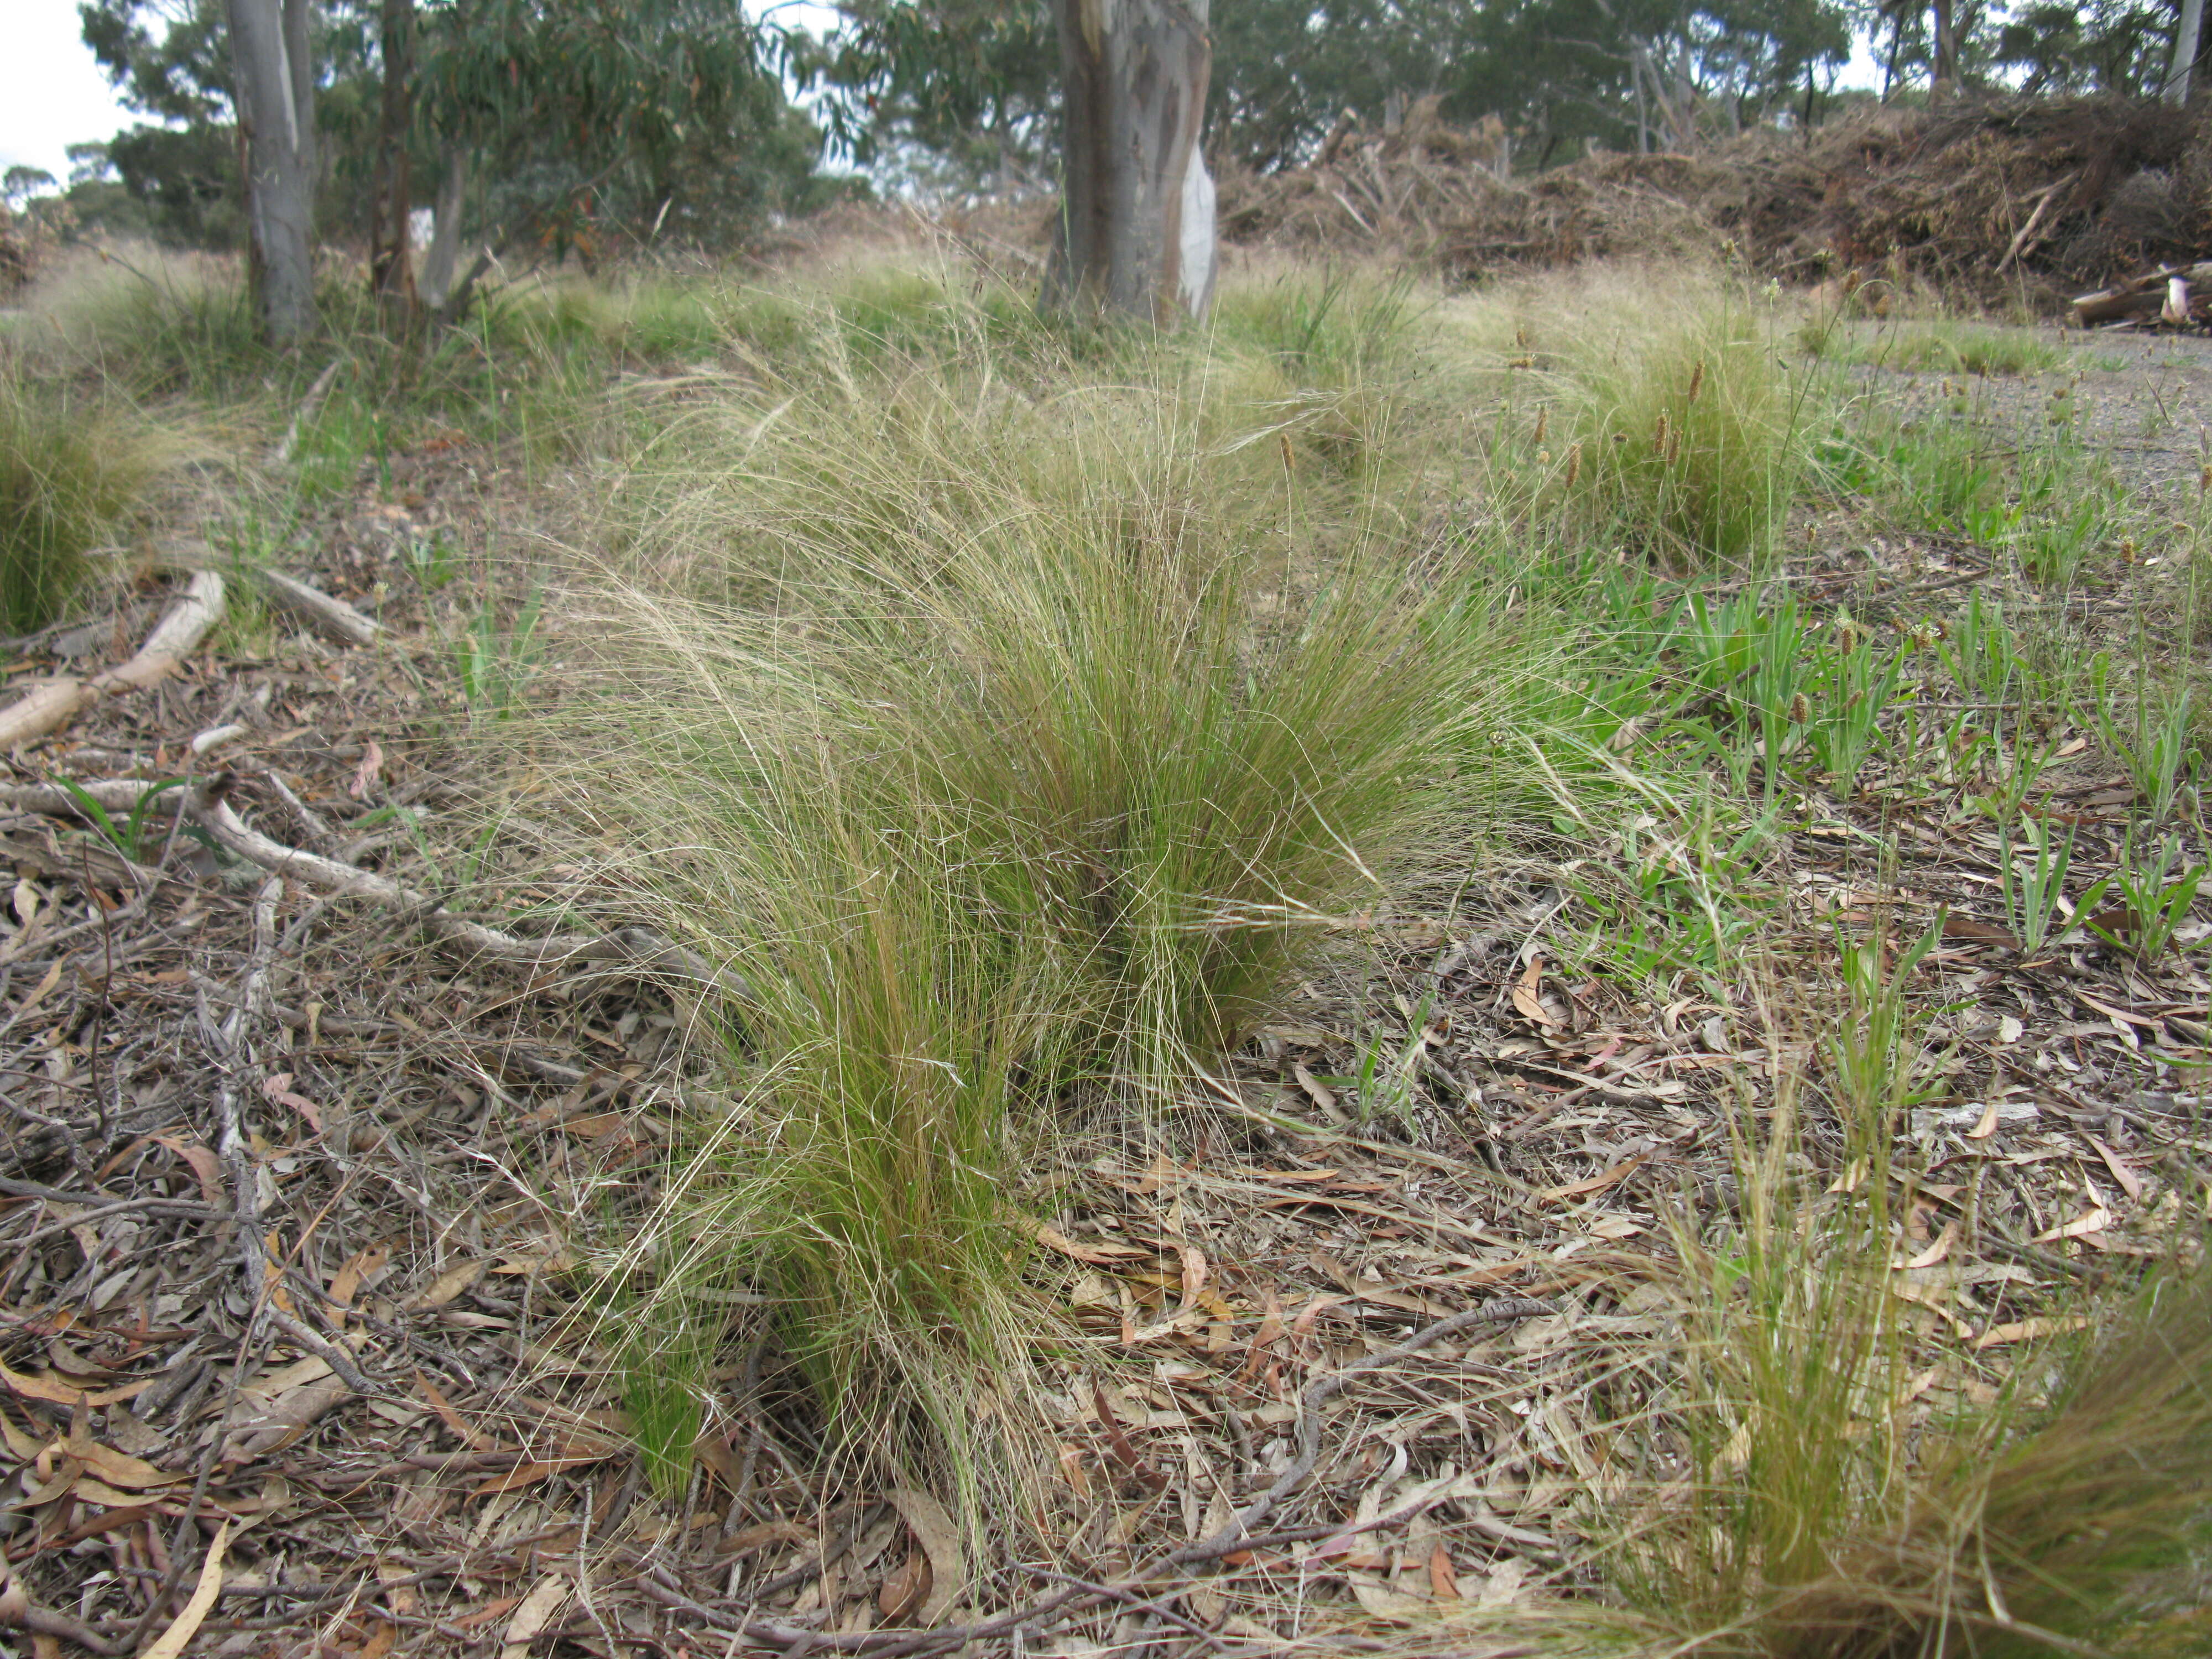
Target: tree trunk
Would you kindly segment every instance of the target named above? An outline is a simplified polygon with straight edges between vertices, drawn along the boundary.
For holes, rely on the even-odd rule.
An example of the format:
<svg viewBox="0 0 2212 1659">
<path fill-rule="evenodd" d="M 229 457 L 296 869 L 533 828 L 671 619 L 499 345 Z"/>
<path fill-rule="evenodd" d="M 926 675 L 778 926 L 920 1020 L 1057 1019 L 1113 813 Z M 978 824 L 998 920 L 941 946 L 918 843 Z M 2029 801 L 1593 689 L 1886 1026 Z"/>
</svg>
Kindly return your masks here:
<svg viewBox="0 0 2212 1659">
<path fill-rule="evenodd" d="M 1200 146 L 1211 58 L 1206 0 L 1057 0 L 1066 111 L 1063 201 L 1040 301 L 1045 309 L 1090 309 L 1148 318 L 1159 325 L 1206 313 L 1216 275 L 1215 192 Z"/>
<path fill-rule="evenodd" d="M 448 151 L 435 198 L 432 234 L 419 279 L 422 300 L 433 311 L 443 314 L 451 298 L 460 240 L 466 173 L 465 153 L 457 146 Z"/>
<path fill-rule="evenodd" d="M 1958 58 L 1954 15 L 1954 0 L 1933 0 L 1934 40 L 1931 92 L 1941 94 L 1955 89 L 1958 76 Z"/>
<path fill-rule="evenodd" d="M 314 325 L 313 211 L 314 184 L 313 71 L 309 43 L 309 0 L 227 0 L 239 116 L 246 155 L 251 274 L 263 328 L 271 342 L 288 344 Z"/>
<path fill-rule="evenodd" d="M 2197 56 L 2201 38 L 2203 0 L 2184 0 L 2171 64 L 2162 92 L 2166 101 L 2179 106 L 2186 104 L 2190 94 L 2194 64 Z"/>
<path fill-rule="evenodd" d="M 370 259 L 370 293 L 410 319 L 417 304 L 410 243 L 411 210 L 410 143 L 414 31 L 414 0 L 382 0 L 380 16 L 382 77 L 381 118 L 373 191 Z"/>
</svg>

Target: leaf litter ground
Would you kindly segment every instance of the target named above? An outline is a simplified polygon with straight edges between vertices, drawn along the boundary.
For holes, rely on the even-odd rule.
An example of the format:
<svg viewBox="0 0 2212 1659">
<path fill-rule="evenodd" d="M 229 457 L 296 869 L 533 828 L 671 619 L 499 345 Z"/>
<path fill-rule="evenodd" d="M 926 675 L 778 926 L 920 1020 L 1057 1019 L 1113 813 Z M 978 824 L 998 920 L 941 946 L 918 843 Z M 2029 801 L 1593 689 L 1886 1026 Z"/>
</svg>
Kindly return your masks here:
<svg viewBox="0 0 2212 1659">
<path fill-rule="evenodd" d="M 163 873 L 149 901 L 112 846 L 72 818 L 0 815 L 13 879 L 0 956 L 0 1067 L 11 1171 L 0 1183 L 0 1380 L 7 1563 L 34 1651 L 136 1652 L 164 1630 L 219 1654 L 705 1651 L 710 1644 L 884 1653 L 1394 1646 L 1439 1607 L 1506 1607 L 1587 1585 L 1583 1542 L 1631 1481 L 1620 1427 L 1655 1385 L 1638 1367 L 1676 1309 L 1675 1241 L 1737 1201 L 1729 1130 L 1828 1033 L 1838 928 L 1910 939 L 1949 915 L 1914 994 L 1935 1011 L 1946 1086 L 1911 1119 L 1901 1163 L 1921 1171 L 1894 1287 L 1917 1332 L 1917 1412 L 1989 1395 L 2075 1295 L 2158 1253 L 2206 1184 L 2207 981 L 2186 952 L 2145 963 L 2078 944 L 2025 951 L 2007 923 L 1985 823 L 1875 779 L 1849 801 L 1819 796 L 1760 852 L 1770 959 L 1802 972 L 1747 999 L 1647 998 L 1583 968 L 1574 840 L 1529 825 L 1404 914 L 1350 927 L 1171 1145 L 1124 1130 L 1073 1139 L 1036 1192 L 1037 1273 L 1097 1358 L 1046 1361 L 1066 1516 L 1047 1559 L 974 1561 L 932 1499 L 834 1481 L 803 1407 L 757 1350 L 721 1370 L 684 1499 L 655 1497 L 571 1273 L 580 1250 L 652 1206 L 687 1093 L 713 1086 L 668 994 L 606 965 L 529 973 L 435 950 L 414 919 L 322 896 L 155 827 L 131 853 Z M 363 651 L 277 632 L 261 653 L 222 648 L 15 758 L 16 779 L 168 778 L 219 767 L 267 834 L 445 893 L 475 857 L 470 902 L 502 915 L 530 902 L 616 925 L 569 839 L 511 809 L 477 842 L 489 785 L 445 734 L 467 720 L 452 635 L 398 568 L 437 534 L 496 549 L 533 507 L 492 458 L 440 444 L 325 513 L 305 575 L 381 612 L 392 640 Z M 1871 526 L 1848 505 L 1808 516 L 1792 574 L 1812 601 L 1901 621 L 2003 580 L 1970 544 Z M 2038 806 L 2070 828 L 2083 879 L 2116 862 L 2134 791 L 2081 744 L 2043 779 Z M 2137 568 L 2075 604 L 2115 640 L 2161 572 Z M 136 611 L 53 646 L 120 655 L 141 621 Z M 1848 1182 L 1838 1139 L 1815 1127 L 1811 1152 Z M 1439 1322 L 1489 1307 L 1502 1314 L 1409 1348 Z M 233 724 L 246 730 L 202 760 L 191 738 Z M 1251 1538 L 1206 1547 L 1258 1502 Z"/>
</svg>

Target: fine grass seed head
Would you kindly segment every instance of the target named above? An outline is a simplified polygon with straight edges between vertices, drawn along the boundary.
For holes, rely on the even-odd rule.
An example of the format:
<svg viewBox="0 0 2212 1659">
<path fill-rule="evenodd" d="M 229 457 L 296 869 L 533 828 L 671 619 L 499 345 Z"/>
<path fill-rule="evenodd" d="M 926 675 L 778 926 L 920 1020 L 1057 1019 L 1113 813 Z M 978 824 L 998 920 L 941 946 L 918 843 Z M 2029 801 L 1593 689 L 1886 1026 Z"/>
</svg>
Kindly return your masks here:
<svg viewBox="0 0 2212 1659">
<path fill-rule="evenodd" d="M 1668 562 L 1689 568 L 1754 567 L 1765 562 L 1797 487 L 1808 447 L 1807 400 L 1803 387 L 1793 384 L 1756 313 L 1708 301 L 1686 304 L 1673 320 L 1630 330 L 1594 323 L 1583 348 L 1564 371 L 1576 432 L 1595 458 L 1593 507 L 1622 534 L 1641 540 Z M 1611 441 L 1640 434 L 1644 441 Z"/>
</svg>

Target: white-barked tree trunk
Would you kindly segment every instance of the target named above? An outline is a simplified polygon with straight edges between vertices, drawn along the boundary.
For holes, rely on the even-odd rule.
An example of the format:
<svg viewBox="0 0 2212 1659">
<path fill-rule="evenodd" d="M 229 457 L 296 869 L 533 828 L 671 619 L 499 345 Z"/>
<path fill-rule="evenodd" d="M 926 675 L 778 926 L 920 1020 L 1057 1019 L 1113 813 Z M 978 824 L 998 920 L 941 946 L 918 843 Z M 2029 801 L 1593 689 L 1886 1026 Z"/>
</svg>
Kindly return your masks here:
<svg viewBox="0 0 2212 1659">
<path fill-rule="evenodd" d="M 248 211 L 252 278 L 262 325 L 269 338 L 278 344 L 294 341 L 313 327 L 314 74 L 309 36 L 309 0 L 227 0 Z"/>
<path fill-rule="evenodd" d="M 1065 112 L 1064 195 L 1041 301 L 1045 308 L 1111 313 L 1166 325 L 1205 315 L 1212 297 L 1217 263 L 1214 185 L 1203 162 L 1201 139 L 1211 64 L 1207 0 L 1058 0 Z"/>
</svg>

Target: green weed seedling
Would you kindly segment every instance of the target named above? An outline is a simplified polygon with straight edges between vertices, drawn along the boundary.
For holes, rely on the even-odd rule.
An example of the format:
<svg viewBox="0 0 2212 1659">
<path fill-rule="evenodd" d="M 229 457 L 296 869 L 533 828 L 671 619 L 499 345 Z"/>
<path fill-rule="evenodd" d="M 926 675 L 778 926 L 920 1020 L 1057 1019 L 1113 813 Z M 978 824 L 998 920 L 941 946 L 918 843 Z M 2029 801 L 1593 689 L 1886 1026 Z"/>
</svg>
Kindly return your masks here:
<svg viewBox="0 0 2212 1659">
<path fill-rule="evenodd" d="M 1800 653 L 1805 629 L 1796 597 L 1786 594 L 1769 607 L 1763 591 L 1747 591 L 1714 611 L 1701 595 L 1693 595 L 1676 616 L 1672 639 L 1685 663 L 1685 678 L 1692 690 L 1720 704 L 1723 723 L 1708 726 L 1705 743 L 1726 765 L 1733 787 L 1745 789 L 1752 761 L 1759 760 L 1770 805 L 1778 792 L 1784 757 L 1796 746 L 1808 709 L 1805 669 Z"/>
<path fill-rule="evenodd" d="M 184 787 L 184 779 L 164 780 L 144 791 L 119 825 L 89 793 L 74 781 L 59 779 L 61 787 L 69 793 L 81 812 L 122 857 L 135 866 L 147 863 L 149 855 L 160 850 L 147 836 L 152 804 L 161 795 Z"/>
<path fill-rule="evenodd" d="M 1599 921 L 1589 942 L 1593 958 L 1638 981 L 1687 970 L 1715 981 L 1760 923 L 1754 891 L 1762 851 L 1771 843 L 1773 823 L 1771 813 L 1729 833 L 1717 827 L 1709 812 L 1679 839 L 1660 831 L 1657 819 L 1647 814 L 1628 826 L 1618 866 L 1587 866 L 1593 874 L 1576 878 L 1580 896 Z M 1598 871 L 1609 871 L 1613 881 L 1593 878 Z"/>
<path fill-rule="evenodd" d="M 1362 1045 L 1355 1073 L 1316 1079 L 1328 1086 L 1356 1094 L 1362 1122 L 1372 1122 L 1387 1115 L 1395 1118 L 1410 1135 L 1418 1128 L 1413 1115 L 1413 1089 L 1426 1043 L 1425 1029 L 1434 1012 L 1435 999 L 1430 993 L 1413 1008 L 1407 1036 L 1402 1044 L 1395 1044 L 1390 1034 L 1379 1029 Z"/>
<path fill-rule="evenodd" d="M 455 580 L 459 574 L 453 549 L 443 529 L 435 529 L 427 537 L 410 538 L 401 550 L 402 563 L 413 580 L 425 594 L 438 592 Z"/>
<path fill-rule="evenodd" d="M 1938 659 L 1962 696 L 2000 706 L 2008 701 L 2021 666 L 2014 634 L 2005 621 L 2002 602 L 1977 590 L 1964 611 L 1935 645 Z"/>
<path fill-rule="evenodd" d="M 1884 653 L 1846 617 L 1838 623 L 1833 645 L 1817 647 L 1810 685 L 1811 720 L 1805 732 L 1808 744 L 1838 795 L 1848 799 L 1856 791 L 1856 780 L 1880 735 L 1880 718 L 1896 691 L 1907 653 L 1903 646 Z"/>
<path fill-rule="evenodd" d="M 2025 855 L 2016 848 L 2008 823 L 1999 823 L 1999 877 L 2008 922 L 2026 955 L 2033 955 L 2064 930 L 2053 925 L 2062 921 L 2065 907 L 2064 890 L 2075 838 L 2069 830 L 2062 840 L 2051 826 L 2030 817 L 2021 819 L 2025 833 Z M 2083 901 L 2093 903 L 2102 884 Z"/>
<path fill-rule="evenodd" d="M 2163 956 L 2172 946 L 2179 928 L 2187 923 L 2207 868 L 2202 865 L 2191 866 L 2174 874 L 2181 855 L 2179 838 L 2169 836 L 2162 838 L 2154 860 L 2141 860 L 2131 855 L 2124 859 L 2108 883 L 2099 884 L 2099 895 L 2117 900 L 2108 909 L 2089 915 L 2095 900 L 2087 896 L 2078 909 L 2088 931 L 2111 947 L 2146 963 Z"/>
<path fill-rule="evenodd" d="M 533 590 L 520 610 L 511 628 L 501 628 L 495 602 L 485 602 L 453 643 L 455 664 L 465 696 L 472 710 L 489 713 L 496 720 L 507 719 L 519 710 L 529 684 L 538 672 L 543 646 L 536 635 L 542 612 L 543 593 Z"/>
<path fill-rule="evenodd" d="M 1988 752 L 1991 763 L 1987 773 L 1994 786 L 1989 792 L 1971 798 L 1966 805 L 2005 825 L 2019 818 L 2035 785 L 2054 761 L 2059 744 L 2056 736 L 2039 738 L 2024 719 L 2015 719 L 2009 746 L 1990 739 Z"/>
<path fill-rule="evenodd" d="M 1915 1006 L 1906 994 L 1911 976 L 1941 941 L 1941 921 L 1886 964 L 1889 942 L 1879 931 L 1855 942 L 1839 930 L 1837 935 L 1849 1010 L 1828 1045 L 1838 1114 L 1844 1124 L 1847 1158 L 1884 1186 L 1896 1127 L 1912 1107 L 1933 1097 L 1943 1086 L 1938 1069 L 1928 1065 L 1924 1042 L 1936 1011 Z"/>
<path fill-rule="evenodd" d="M 2189 733 L 2192 695 L 2186 686 L 2167 697 L 2155 695 L 2146 683 L 2140 682 L 2128 722 L 2124 726 L 2113 713 L 2114 700 L 2108 689 L 2109 658 L 2100 653 L 2091 667 L 2091 705 L 2097 729 L 2109 753 L 2123 766 L 2155 826 L 2165 823 L 2172 817 L 2193 773 L 2195 761 Z"/>
</svg>

